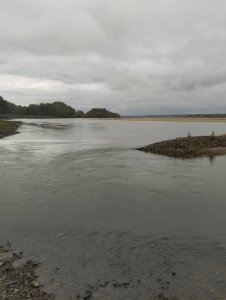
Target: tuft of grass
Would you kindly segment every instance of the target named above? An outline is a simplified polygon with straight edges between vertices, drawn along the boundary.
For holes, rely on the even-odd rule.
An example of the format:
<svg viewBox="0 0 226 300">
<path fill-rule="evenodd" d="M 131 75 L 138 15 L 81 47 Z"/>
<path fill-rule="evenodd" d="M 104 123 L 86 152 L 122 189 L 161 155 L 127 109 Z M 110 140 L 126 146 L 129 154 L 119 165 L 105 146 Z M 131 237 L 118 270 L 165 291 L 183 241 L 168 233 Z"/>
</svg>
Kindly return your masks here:
<svg viewBox="0 0 226 300">
<path fill-rule="evenodd" d="M 191 133 L 189 131 L 187 134 L 187 138 L 190 138 L 191 137 Z"/>
<path fill-rule="evenodd" d="M 215 137 L 216 136 L 214 131 L 213 130 L 210 136 L 211 139 L 214 139 Z"/>
</svg>

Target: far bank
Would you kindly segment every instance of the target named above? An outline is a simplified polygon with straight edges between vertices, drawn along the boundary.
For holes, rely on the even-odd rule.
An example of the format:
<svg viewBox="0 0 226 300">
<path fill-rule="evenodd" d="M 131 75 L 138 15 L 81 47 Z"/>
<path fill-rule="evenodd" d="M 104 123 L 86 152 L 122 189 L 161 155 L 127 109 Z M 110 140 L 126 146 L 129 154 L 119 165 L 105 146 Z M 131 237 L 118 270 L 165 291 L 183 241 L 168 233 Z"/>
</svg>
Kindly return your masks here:
<svg viewBox="0 0 226 300">
<path fill-rule="evenodd" d="M 226 122 L 226 117 L 202 117 L 190 116 L 186 117 L 182 116 L 168 116 L 170 117 L 164 116 L 165 117 L 159 116 L 153 116 L 149 117 L 135 116 L 122 116 L 118 119 L 126 121 L 140 121 L 167 122 Z"/>
</svg>

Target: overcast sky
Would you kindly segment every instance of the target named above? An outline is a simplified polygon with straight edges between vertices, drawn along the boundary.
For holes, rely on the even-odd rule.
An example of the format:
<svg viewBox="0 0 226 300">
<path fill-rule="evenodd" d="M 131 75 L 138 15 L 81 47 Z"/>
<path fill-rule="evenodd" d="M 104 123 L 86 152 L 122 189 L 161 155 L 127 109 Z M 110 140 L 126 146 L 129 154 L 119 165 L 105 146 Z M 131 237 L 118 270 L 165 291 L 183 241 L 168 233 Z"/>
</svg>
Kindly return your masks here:
<svg viewBox="0 0 226 300">
<path fill-rule="evenodd" d="M 226 112 L 226 0 L 198 0 L 0 0 L 0 94 L 6 99 L 24 105 L 35 102 L 61 100 L 78 109 L 88 110 L 92 107 L 104 107 L 122 114 L 150 114 L 212 112 Z"/>
</svg>

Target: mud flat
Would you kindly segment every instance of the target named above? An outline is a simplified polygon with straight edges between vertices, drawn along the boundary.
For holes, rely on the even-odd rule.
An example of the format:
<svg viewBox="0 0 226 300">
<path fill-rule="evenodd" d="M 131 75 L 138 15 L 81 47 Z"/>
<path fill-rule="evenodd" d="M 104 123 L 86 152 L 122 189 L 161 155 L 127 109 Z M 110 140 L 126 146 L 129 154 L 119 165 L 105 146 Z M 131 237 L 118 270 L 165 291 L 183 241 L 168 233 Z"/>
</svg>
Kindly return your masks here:
<svg viewBox="0 0 226 300">
<path fill-rule="evenodd" d="M 162 155 L 178 158 L 189 158 L 205 156 L 209 156 L 222 155 L 226 154 L 226 135 L 222 135 L 216 136 L 213 134 L 209 136 L 198 136 L 190 137 L 192 136 L 178 138 L 164 141 L 155 143 L 142 147 L 137 148 L 137 150 L 143 151 L 148 153 L 152 153 Z"/>
<path fill-rule="evenodd" d="M 21 122 L 16 121 L 12 121 L 4 120 L 0 119 L 0 139 L 5 137 L 8 136 L 15 134 L 19 133 L 18 132 L 17 129 L 20 127 L 21 123 Z"/>
</svg>

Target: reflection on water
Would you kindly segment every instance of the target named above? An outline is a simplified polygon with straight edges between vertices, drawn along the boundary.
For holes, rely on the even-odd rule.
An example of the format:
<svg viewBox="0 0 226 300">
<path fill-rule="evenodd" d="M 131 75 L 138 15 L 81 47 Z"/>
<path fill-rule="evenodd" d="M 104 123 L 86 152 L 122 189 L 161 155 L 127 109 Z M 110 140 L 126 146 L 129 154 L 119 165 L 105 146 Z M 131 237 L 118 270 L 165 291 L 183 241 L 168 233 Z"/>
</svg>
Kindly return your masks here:
<svg viewBox="0 0 226 300">
<path fill-rule="evenodd" d="M 43 263 L 40 271 L 41 277 L 51 291 L 55 291 L 60 299 L 75 299 L 76 294 L 83 295 L 88 289 L 92 289 L 93 299 L 147 299 L 159 293 L 171 296 L 177 294 L 183 299 L 221 299 L 226 293 L 226 253 L 226 222 L 225 177 L 226 157 L 179 160 L 162 156 L 147 154 L 134 150 L 135 147 L 162 140 L 186 135 L 188 131 L 193 135 L 225 132 L 225 123 L 184 123 L 75 120 L 26 120 L 19 134 L 0 141 L 0 192 L 0 240 L 11 241 L 14 247 L 24 251 L 27 258 L 34 258 Z"/>
</svg>

